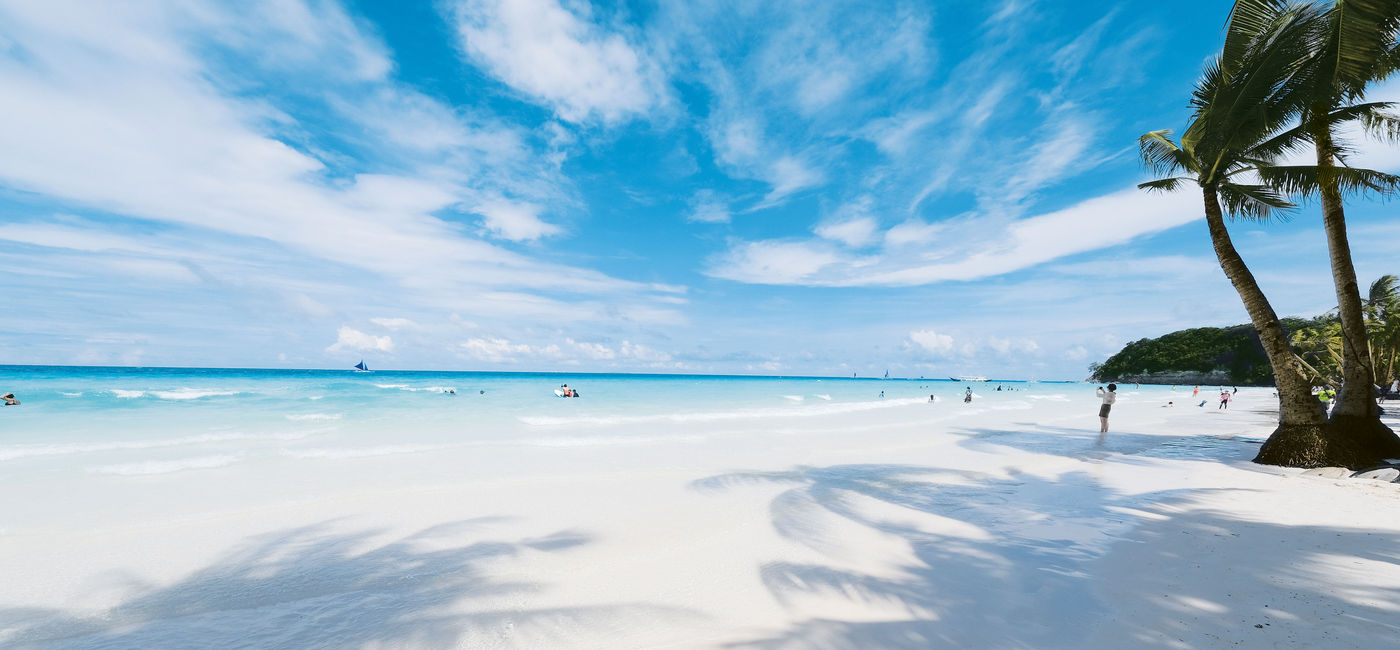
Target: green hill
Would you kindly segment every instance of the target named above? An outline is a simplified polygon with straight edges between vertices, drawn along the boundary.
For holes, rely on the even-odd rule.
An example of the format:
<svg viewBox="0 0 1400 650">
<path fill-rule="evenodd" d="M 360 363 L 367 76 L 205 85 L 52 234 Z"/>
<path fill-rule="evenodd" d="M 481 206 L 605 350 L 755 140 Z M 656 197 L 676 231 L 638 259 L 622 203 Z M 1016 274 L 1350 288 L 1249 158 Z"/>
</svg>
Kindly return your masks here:
<svg viewBox="0 0 1400 650">
<path fill-rule="evenodd" d="M 1224 328 L 1208 327 L 1177 331 L 1152 339 L 1142 339 L 1131 343 L 1101 364 L 1091 364 L 1091 380 L 1148 383 L 1252 385 L 1272 385 L 1274 381 L 1271 368 L 1253 327 L 1247 324 Z M 1284 319 L 1286 329 L 1304 326 L 1311 322 L 1303 319 Z"/>
</svg>

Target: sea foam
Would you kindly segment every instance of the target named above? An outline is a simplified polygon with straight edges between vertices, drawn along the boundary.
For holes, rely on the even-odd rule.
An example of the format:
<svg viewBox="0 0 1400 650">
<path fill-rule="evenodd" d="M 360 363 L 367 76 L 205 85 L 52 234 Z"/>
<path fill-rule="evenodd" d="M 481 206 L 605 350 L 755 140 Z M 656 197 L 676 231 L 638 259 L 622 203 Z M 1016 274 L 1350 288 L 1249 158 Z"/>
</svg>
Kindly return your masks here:
<svg viewBox="0 0 1400 650">
<path fill-rule="evenodd" d="M 237 455 L 217 455 L 179 459 L 167 461 L 148 461 L 102 466 L 90 468 L 86 471 L 93 473 L 131 476 L 165 474 L 188 470 L 201 469 L 207 469 L 227 466 L 239 461 L 241 457 Z"/>
<path fill-rule="evenodd" d="M 520 416 L 517 420 L 529 425 L 538 426 L 597 425 L 603 426 L 623 424 L 658 422 L 706 422 L 771 417 L 815 417 L 882 409 L 915 404 L 925 404 L 925 399 L 890 399 L 868 402 L 847 402 L 783 408 L 757 408 L 728 411 L 678 413 L 647 415 L 585 416 Z"/>
</svg>

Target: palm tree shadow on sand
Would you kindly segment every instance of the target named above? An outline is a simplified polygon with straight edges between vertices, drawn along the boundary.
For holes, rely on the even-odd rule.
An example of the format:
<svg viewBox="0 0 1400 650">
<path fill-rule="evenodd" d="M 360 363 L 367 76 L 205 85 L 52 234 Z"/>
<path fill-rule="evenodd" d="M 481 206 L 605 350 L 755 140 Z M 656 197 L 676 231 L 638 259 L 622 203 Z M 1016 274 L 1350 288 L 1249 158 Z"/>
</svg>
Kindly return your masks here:
<svg viewBox="0 0 1400 650">
<path fill-rule="evenodd" d="M 630 616 L 676 615 L 643 606 L 525 610 L 499 608 L 503 598 L 525 597 L 542 589 L 538 584 L 495 580 L 482 568 L 486 563 L 527 552 L 562 553 L 590 542 L 586 535 L 566 530 L 544 537 L 510 541 L 470 541 L 499 518 L 484 518 L 434 526 L 396 541 L 382 544 L 382 530 L 347 531 L 329 522 L 256 536 L 211 565 L 169 585 L 131 585 L 132 598 L 96 616 L 37 608 L 0 609 L 0 645 L 23 647 L 130 648 L 201 647 L 241 648 L 444 647 L 508 641 L 513 635 L 566 646 L 573 633 L 594 626 L 616 625 Z"/>
<path fill-rule="evenodd" d="M 702 492 L 773 483 L 791 486 L 770 501 L 771 522 L 782 536 L 834 557 L 854 553 L 828 532 L 838 526 L 859 525 L 906 541 L 915 559 L 893 572 L 872 573 L 824 563 L 773 562 L 759 568 L 762 581 L 780 602 L 795 608 L 808 599 L 844 599 L 889 612 L 888 619 L 852 621 L 822 618 L 799 621 L 775 636 L 732 645 L 741 648 L 820 648 L 831 649 L 963 647 L 1019 648 L 1082 647 L 1104 628 L 1107 615 L 1106 597 L 1141 618 L 1141 631 L 1110 633 L 1107 641 L 1122 647 L 1180 647 L 1180 627 L 1194 625 L 1223 630 L 1255 633 L 1253 611 L 1270 612 L 1262 603 L 1251 603 L 1249 613 L 1225 603 L 1212 611 L 1195 611 L 1186 623 L 1182 606 L 1185 584 L 1172 583 L 1174 568 L 1187 562 L 1172 545 L 1114 544 L 1151 536 L 1219 534 L 1220 530 L 1246 531 L 1243 537 L 1256 543 L 1298 534 L 1297 527 L 1236 520 L 1224 513 L 1176 507 L 1193 501 L 1185 489 L 1126 495 L 1104 487 L 1090 472 L 1069 472 L 1050 479 L 1013 473 L 1010 477 L 909 465 L 841 465 L 826 467 L 798 467 L 786 472 L 739 472 L 702 479 L 693 485 Z M 1136 557 L 1134 561 L 1159 567 L 1164 575 L 1146 576 L 1107 597 L 1096 580 L 1113 549 L 1151 548 L 1159 557 Z M 1244 554 L 1236 576 L 1240 592 L 1270 593 L 1278 567 Z M 1393 588 L 1372 606 L 1359 608 L 1314 583 L 1311 594 L 1325 604 L 1383 622 L 1400 589 Z M 1356 548 L 1392 548 L 1400 539 L 1377 531 L 1340 530 L 1335 539 Z M 1307 563 L 1317 550 L 1300 550 L 1286 560 Z M 1394 555 L 1372 554 L 1372 560 L 1394 562 Z M 1148 525 L 1138 526 L 1142 512 L 1151 513 Z"/>
</svg>

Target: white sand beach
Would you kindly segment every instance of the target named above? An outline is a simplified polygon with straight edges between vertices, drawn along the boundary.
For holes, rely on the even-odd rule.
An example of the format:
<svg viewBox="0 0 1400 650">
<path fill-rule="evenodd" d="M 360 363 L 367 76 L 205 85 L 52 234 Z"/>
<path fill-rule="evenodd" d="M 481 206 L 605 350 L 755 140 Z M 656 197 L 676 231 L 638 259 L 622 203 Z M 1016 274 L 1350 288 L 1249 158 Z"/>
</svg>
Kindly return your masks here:
<svg viewBox="0 0 1400 650">
<path fill-rule="evenodd" d="M 1249 462 L 1274 419 L 1270 389 L 1242 389 L 1228 412 L 1180 404 L 1191 391 L 1123 388 L 1106 445 L 1097 447 L 1097 401 L 1078 384 L 1063 390 L 982 395 L 972 404 L 899 399 L 818 416 L 756 414 L 731 418 L 670 417 L 540 421 L 516 444 L 459 444 L 415 436 L 413 421 L 355 447 L 324 447 L 312 440 L 256 463 L 219 460 L 252 452 L 228 449 L 189 458 L 99 463 L 76 475 L 39 462 L 81 452 L 6 447 L 37 459 L 6 480 L 0 548 L 0 646 L 27 648 L 932 648 L 1375 648 L 1392 646 L 1400 632 L 1400 485 L 1374 480 L 1320 478 Z"/>
</svg>

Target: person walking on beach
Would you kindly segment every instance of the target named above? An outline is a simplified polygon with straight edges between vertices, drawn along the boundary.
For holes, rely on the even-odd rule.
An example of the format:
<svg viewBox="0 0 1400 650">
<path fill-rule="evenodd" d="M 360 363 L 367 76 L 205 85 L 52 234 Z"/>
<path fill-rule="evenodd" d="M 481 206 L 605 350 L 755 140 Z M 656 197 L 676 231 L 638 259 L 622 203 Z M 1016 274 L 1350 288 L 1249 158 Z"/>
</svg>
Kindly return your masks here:
<svg viewBox="0 0 1400 650">
<path fill-rule="evenodd" d="M 1192 397 L 1196 396 L 1199 392 L 1199 386 L 1196 386 L 1193 390 Z"/>
<path fill-rule="evenodd" d="M 1228 410 L 1228 404 L 1231 399 L 1231 392 L 1222 390 L 1220 394 L 1220 400 L 1218 410 Z"/>
<path fill-rule="evenodd" d="M 1099 412 L 1099 416 L 1101 423 L 1101 430 L 1097 444 L 1103 445 L 1108 431 L 1108 418 L 1112 406 L 1116 401 L 1116 384 L 1109 383 L 1106 392 L 1103 387 L 1096 388 L 1096 395 L 1101 398 L 1102 402 Z"/>
</svg>

